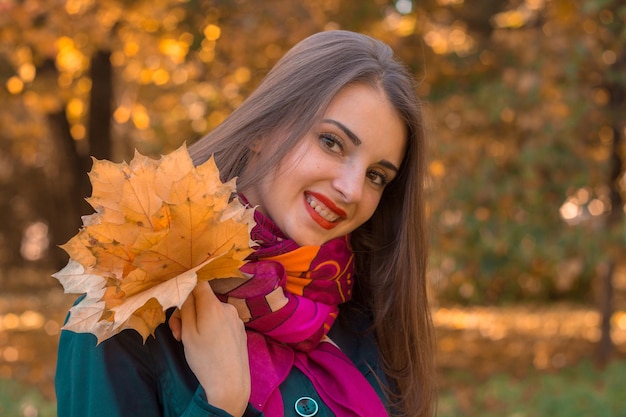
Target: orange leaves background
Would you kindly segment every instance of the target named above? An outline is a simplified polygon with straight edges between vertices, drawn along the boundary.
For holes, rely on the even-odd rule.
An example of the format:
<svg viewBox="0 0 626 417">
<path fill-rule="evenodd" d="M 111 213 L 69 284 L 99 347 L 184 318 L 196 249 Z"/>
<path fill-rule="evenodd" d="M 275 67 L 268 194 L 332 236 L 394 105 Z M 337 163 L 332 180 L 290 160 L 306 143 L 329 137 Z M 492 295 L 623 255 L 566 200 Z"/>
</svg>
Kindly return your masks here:
<svg viewBox="0 0 626 417">
<path fill-rule="evenodd" d="M 73 331 L 94 333 L 100 342 L 127 328 L 135 329 L 146 339 L 165 318 L 165 310 L 171 307 L 180 307 L 199 280 L 244 276 L 238 271 L 251 251 L 250 230 L 254 226 L 253 209 L 245 208 L 235 197 L 235 179 L 222 184 L 213 158 L 195 168 L 185 145 L 156 161 L 137 153 L 129 163 L 118 164 L 105 160 L 96 160 L 89 175 L 93 188 L 89 203 L 97 212 L 83 217 L 83 228 L 62 247 L 71 257 L 67 266 L 52 276 L 59 280 L 67 293 L 86 293 L 85 297 L 71 309 L 71 316 L 64 328 Z"/>
</svg>

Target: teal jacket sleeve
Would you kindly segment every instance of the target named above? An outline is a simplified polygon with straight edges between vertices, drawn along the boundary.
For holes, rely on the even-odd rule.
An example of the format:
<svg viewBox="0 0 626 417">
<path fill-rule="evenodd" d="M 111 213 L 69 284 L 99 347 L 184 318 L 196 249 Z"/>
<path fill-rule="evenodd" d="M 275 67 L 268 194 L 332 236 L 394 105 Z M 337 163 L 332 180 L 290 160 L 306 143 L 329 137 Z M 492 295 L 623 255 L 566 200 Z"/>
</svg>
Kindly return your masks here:
<svg viewBox="0 0 626 417">
<path fill-rule="evenodd" d="M 119 417 L 145 415 L 162 416 L 159 406 L 160 400 L 150 356 L 143 345 L 136 346 L 126 337 L 120 337 L 110 343 L 106 341 L 96 347 L 96 337 L 90 334 L 62 331 L 60 339 L 55 380 L 57 399 L 58 415 L 68 417 L 91 416 L 103 416 Z"/>
<path fill-rule="evenodd" d="M 162 325 L 157 330 L 156 338 L 150 337 L 144 344 L 140 335 L 132 330 L 126 330 L 98 345 L 93 334 L 62 331 L 60 337 L 55 380 L 57 399 L 57 415 L 65 417 L 129 417 L 143 416 L 164 417 L 230 417 L 229 413 L 211 406 L 197 380 L 186 364 L 182 345 L 173 339 L 167 325 Z M 262 416 L 257 411 L 251 409 L 246 412 L 245 417 Z"/>
</svg>

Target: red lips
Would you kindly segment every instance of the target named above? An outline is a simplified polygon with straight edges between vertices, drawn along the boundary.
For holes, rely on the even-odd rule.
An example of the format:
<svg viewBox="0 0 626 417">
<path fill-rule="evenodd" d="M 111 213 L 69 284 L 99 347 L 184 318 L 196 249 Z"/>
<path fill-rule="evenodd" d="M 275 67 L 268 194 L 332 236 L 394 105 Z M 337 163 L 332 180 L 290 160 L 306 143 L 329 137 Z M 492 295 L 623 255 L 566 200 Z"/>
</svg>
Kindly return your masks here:
<svg viewBox="0 0 626 417">
<path fill-rule="evenodd" d="M 348 215 L 342 209 L 338 207 L 330 200 L 326 197 L 320 194 L 312 192 L 307 192 L 304 197 L 305 199 L 305 206 L 310 216 L 324 229 L 329 230 L 337 226 L 339 221 L 331 222 L 323 217 L 314 209 L 310 206 L 307 200 L 307 196 L 309 195 L 313 197 L 320 202 L 326 206 L 326 208 L 341 218 L 344 218 Z"/>
</svg>

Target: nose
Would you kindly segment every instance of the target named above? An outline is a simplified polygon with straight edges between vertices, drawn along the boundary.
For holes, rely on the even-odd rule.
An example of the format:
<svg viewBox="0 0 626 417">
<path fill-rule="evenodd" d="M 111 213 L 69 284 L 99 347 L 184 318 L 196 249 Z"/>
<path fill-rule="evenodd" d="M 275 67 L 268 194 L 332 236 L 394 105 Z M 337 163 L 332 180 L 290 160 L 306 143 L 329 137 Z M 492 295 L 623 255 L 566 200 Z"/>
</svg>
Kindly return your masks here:
<svg viewBox="0 0 626 417">
<path fill-rule="evenodd" d="M 365 171 L 353 165 L 345 165 L 342 169 L 338 171 L 333 181 L 333 186 L 341 195 L 346 203 L 355 203 L 360 201 L 362 197 L 365 180 Z"/>
</svg>

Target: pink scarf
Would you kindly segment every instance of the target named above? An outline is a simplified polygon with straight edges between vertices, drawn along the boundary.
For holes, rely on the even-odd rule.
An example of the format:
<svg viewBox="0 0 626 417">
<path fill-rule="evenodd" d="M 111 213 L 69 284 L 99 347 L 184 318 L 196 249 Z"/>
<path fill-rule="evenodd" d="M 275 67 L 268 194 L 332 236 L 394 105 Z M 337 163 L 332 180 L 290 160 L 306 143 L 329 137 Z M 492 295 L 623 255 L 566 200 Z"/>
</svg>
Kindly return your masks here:
<svg viewBox="0 0 626 417">
<path fill-rule="evenodd" d="M 260 245 L 249 258 L 250 262 L 243 267 L 242 271 L 254 277 L 242 284 L 223 292 L 219 298 L 236 306 L 241 317 L 246 323 L 252 382 L 250 403 L 269 417 L 283 417 L 284 411 L 279 386 L 287 377 L 294 365 L 309 378 L 321 398 L 337 417 L 387 416 L 385 407 L 373 388 L 345 354 L 326 336 L 338 314 L 338 305 L 350 299 L 353 283 L 353 255 L 347 236 L 334 239 L 320 246 L 298 246 L 294 241 L 287 239 L 273 222 L 256 211 L 255 218 L 257 225 L 252 229 L 251 238 Z"/>
</svg>

